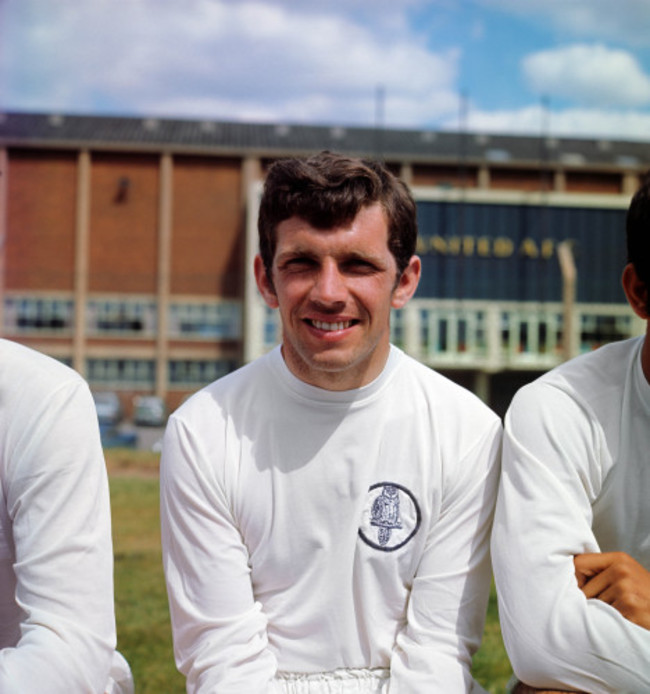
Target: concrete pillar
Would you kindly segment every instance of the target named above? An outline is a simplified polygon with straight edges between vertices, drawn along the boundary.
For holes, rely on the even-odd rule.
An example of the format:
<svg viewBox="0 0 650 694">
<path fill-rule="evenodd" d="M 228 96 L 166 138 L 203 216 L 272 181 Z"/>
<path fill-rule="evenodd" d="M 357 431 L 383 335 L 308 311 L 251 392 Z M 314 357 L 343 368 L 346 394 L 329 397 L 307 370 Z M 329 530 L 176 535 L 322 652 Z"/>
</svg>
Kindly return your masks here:
<svg viewBox="0 0 650 694">
<path fill-rule="evenodd" d="M 257 216 L 261 191 L 262 170 L 259 159 L 249 158 L 244 159 L 243 168 L 244 201 L 246 201 L 245 220 L 245 257 L 244 270 L 245 276 L 243 310 L 243 346 L 242 353 L 244 363 L 248 363 L 262 354 L 264 350 L 264 305 L 257 288 L 253 270 L 254 258 L 258 251 Z"/>
<path fill-rule="evenodd" d="M 478 174 L 477 187 L 480 189 L 489 189 L 491 184 L 491 180 L 490 169 L 485 165 L 481 165 L 478 170 Z"/>
<path fill-rule="evenodd" d="M 557 170 L 554 175 L 553 188 L 554 192 L 566 192 L 566 176 L 565 172 L 561 170 Z"/>
<path fill-rule="evenodd" d="M 505 361 L 502 354 L 501 339 L 501 310 L 498 304 L 494 303 L 486 310 L 485 325 L 487 349 L 487 360 L 486 358 L 487 369 L 492 372 L 497 372 Z"/>
<path fill-rule="evenodd" d="M 76 216 L 75 244 L 74 301 L 73 368 L 86 378 L 86 335 L 87 331 L 86 310 L 88 295 L 89 267 L 90 206 L 91 198 L 91 156 L 89 151 L 84 149 L 79 152 L 77 162 L 77 193 Z"/>
<path fill-rule="evenodd" d="M 403 308 L 403 331 L 404 351 L 415 358 L 422 360 L 424 352 L 421 342 L 421 334 L 420 323 L 421 321 L 419 309 L 415 301 L 411 301 Z"/>
<path fill-rule="evenodd" d="M 623 175 L 622 184 L 622 193 L 626 195 L 633 196 L 639 186 L 639 177 L 633 173 L 628 172 Z"/>
<path fill-rule="evenodd" d="M 400 172 L 399 177 L 409 188 L 412 184 L 413 178 L 413 169 L 411 163 L 403 163 L 400 168 Z"/>
<path fill-rule="evenodd" d="M 168 364 L 169 356 L 168 343 L 169 339 L 168 326 L 170 295 L 172 219 L 173 205 L 173 159 L 170 153 L 162 153 L 160 160 L 158 250 L 157 283 L 157 324 L 155 393 L 158 397 L 165 398 L 168 388 Z"/>
<path fill-rule="evenodd" d="M 8 222 L 8 185 L 9 165 L 8 154 L 6 148 L 1 148 L 0 151 L 0 336 L 4 331 L 4 306 L 5 284 L 5 252 Z"/>
</svg>

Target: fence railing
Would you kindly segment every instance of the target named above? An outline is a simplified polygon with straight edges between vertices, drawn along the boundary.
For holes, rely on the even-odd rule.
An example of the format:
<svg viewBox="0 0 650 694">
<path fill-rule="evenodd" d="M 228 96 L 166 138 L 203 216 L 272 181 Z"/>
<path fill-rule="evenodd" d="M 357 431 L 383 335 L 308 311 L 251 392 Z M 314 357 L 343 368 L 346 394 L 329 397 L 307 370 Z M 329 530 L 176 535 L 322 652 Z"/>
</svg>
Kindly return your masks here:
<svg viewBox="0 0 650 694">
<path fill-rule="evenodd" d="M 575 334 L 569 343 L 578 346 L 571 355 L 567 352 L 563 328 L 563 304 L 559 303 L 471 301 L 458 301 L 427 299 L 414 299 L 403 309 L 393 312 L 390 337 L 394 343 L 422 362 L 434 368 L 479 370 L 493 372 L 509 369 L 524 370 L 548 370 L 568 358 L 610 342 L 641 334 L 645 327 L 644 322 L 636 318 L 627 304 L 576 304 L 572 328 Z M 269 349 L 281 339 L 276 311 L 265 309 L 263 313 L 263 326 L 255 332 L 262 338 L 249 354 L 256 356 Z"/>
</svg>

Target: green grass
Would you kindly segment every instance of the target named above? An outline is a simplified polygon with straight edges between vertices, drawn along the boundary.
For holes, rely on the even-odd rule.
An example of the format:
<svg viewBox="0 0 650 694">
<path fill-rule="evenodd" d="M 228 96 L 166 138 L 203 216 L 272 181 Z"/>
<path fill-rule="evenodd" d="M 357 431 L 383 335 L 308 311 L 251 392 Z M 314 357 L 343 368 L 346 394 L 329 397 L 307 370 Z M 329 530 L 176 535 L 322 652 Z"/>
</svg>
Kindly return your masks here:
<svg viewBox="0 0 650 694">
<path fill-rule="evenodd" d="M 184 678 L 176 669 L 173 658 L 170 622 L 161 558 L 159 519 L 159 492 L 157 476 L 150 473 L 151 459 L 136 460 L 133 469 L 128 471 L 120 465 L 117 456 L 130 455 L 121 452 L 106 451 L 109 466 L 115 561 L 115 593 L 118 648 L 128 661 L 133 673 L 137 694 L 182 694 L 185 690 Z"/>
<path fill-rule="evenodd" d="M 170 622 L 162 568 L 159 524 L 158 455 L 147 452 L 106 450 L 110 481 L 115 559 L 115 590 L 118 648 L 130 663 L 136 684 L 136 694 L 181 694 L 185 693 L 184 679 L 176 670 L 173 658 Z M 480 684 L 492 694 L 503 692 L 512 671 L 503 646 L 498 620 L 496 598 L 492 590 L 482 646 L 474 657 L 473 673 Z"/>
<path fill-rule="evenodd" d="M 496 593 L 493 585 L 489 601 L 485 627 L 481 646 L 473 658 L 473 674 L 476 680 L 491 694 L 503 694 L 506 685 L 513 672 L 503 644 L 499 622 Z"/>
</svg>

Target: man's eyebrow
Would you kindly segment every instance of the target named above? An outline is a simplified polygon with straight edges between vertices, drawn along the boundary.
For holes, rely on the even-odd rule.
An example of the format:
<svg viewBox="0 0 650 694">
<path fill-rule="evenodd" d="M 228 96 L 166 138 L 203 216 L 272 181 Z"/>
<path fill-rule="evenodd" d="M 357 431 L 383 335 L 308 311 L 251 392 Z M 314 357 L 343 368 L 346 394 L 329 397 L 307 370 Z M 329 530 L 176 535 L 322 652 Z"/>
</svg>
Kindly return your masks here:
<svg viewBox="0 0 650 694">
<path fill-rule="evenodd" d="M 375 255 L 375 254 L 356 251 L 350 251 L 342 254 L 342 260 L 358 260 L 375 263 L 381 263 L 381 257 Z"/>
<path fill-rule="evenodd" d="M 318 254 L 312 250 L 308 248 L 299 247 L 295 247 L 278 253 L 277 258 L 277 262 L 280 262 L 294 258 L 301 257 L 312 258 L 316 258 Z"/>
<path fill-rule="evenodd" d="M 365 262 L 381 266 L 384 263 L 382 257 L 374 254 L 356 250 L 345 251 L 335 254 L 336 260 L 341 263 L 358 262 Z M 322 256 L 312 249 L 305 247 L 296 247 L 280 252 L 276 258 L 276 262 L 279 264 L 295 258 L 303 258 L 317 260 Z"/>
</svg>

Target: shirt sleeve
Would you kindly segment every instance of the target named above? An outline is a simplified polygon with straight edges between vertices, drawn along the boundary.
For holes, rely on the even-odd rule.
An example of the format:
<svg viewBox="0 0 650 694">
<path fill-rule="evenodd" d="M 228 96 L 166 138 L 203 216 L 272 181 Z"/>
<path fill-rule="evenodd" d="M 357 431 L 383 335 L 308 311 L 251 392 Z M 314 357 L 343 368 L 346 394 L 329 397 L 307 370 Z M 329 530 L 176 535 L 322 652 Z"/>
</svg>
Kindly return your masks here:
<svg viewBox="0 0 650 694">
<path fill-rule="evenodd" d="M 103 692 L 108 680 L 115 646 L 110 510 L 107 477 L 94 406 L 89 390 L 83 381 L 72 379 L 36 399 L 23 392 L 12 404 L 10 422 L 4 422 L 3 461 L 3 486 L 6 508 L 5 519 L 11 528 L 15 557 L 14 566 L 0 580 L 7 590 L 15 584 L 15 600 L 23 615 L 16 644 L 0 650 L 0 692 L 67 694 L 71 692 Z"/>
<path fill-rule="evenodd" d="M 650 632 L 625 619 L 617 610 L 599 600 L 588 600 L 579 589 L 575 577 L 573 559 L 576 554 L 601 551 L 592 530 L 592 506 L 602 487 L 604 474 L 603 457 L 608 454 L 601 427 L 590 415 L 588 409 L 560 389 L 549 385 L 526 387 L 516 396 L 506 418 L 502 475 L 492 540 L 492 553 L 503 637 L 514 670 L 519 679 L 534 687 L 587 691 L 595 693 L 650 691 Z"/>
<path fill-rule="evenodd" d="M 231 513 L 226 495 L 215 479 L 215 466 L 208 463 L 219 458 L 218 451 L 207 452 L 201 443 L 183 423 L 172 416 L 166 430 L 161 461 L 161 514 L 163 559 L 168 591 L 176 661 L 179 670 L 187 677 L 187 693 L 219 692 L 224 694 L 246 692 L 266 692 L 277 668 L 275 658 L 268 649 L 266 618 L 253 595 L 247 550 Z"/>
<path fill-rule="evenodd" d="M 427 544 L 412 585 L 407 611 L 407 624 L 398 635 L 391 661 L 390 694 L 443 694 L 484 691 L 471 677 L 471 659 L 481 642 L 491 582 L 489 540 L 498 480 L 501 436 L 501 423 L 496 419 L 493 425 L 458 463 L 458 469 L 462 471 L 452 488 L 445 489 L 440 515 L 428 531 Z"/>
</svg>

